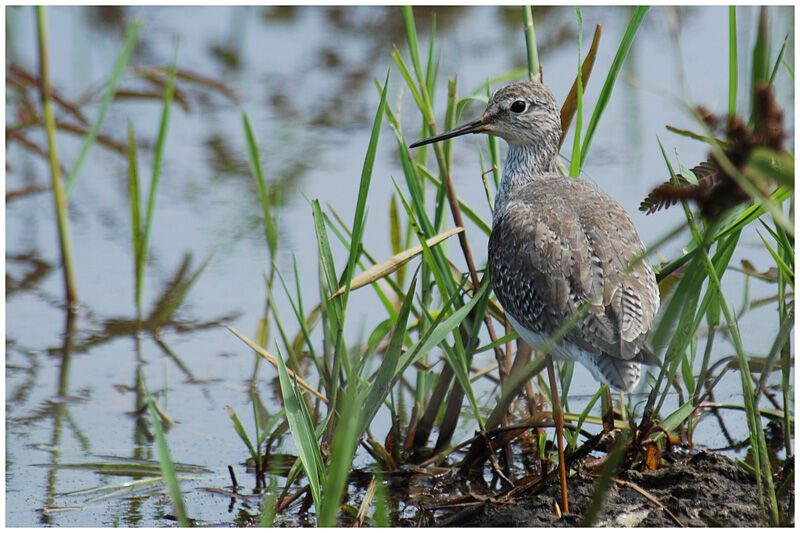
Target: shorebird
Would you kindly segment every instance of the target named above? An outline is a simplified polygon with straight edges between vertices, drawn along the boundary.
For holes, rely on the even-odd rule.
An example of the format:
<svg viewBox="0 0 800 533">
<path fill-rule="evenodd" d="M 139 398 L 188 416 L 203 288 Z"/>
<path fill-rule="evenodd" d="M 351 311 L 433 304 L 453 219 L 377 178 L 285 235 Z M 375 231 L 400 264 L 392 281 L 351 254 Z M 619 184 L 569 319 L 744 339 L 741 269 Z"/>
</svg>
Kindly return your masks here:
<svg viewBox="0 0 800 533">
<path fill-rule="evenodd" d="M 645 256 L 644 246 L 628 214 L 614 198 L 584 180 L 562 176 L 558 171 L 558 153 L 561 130 L 559 107 L 550 90 L 537 80 L 510 83 L 493 93 L 481 118 L 449 131 L 411 144 L 411 148 L 470 133 L 485 133 L 503 138 L 509 146 L 499 188 L 496 194 L 488 254 L 488 266 L 492 287 L 510 322 L 523 340 L 536 349 L 541 349 L 563 324 L 573 319 L 574 325 L 549 351 L 547 358 L 580 362 L 599 381 L 621 391 L 631 392 L 640 380 L 641 364 L 660 364 L 644 344 L 659 304 L 659 293 L 654 273 Z M 557 391 L 551 387 L 557 434 L 562 485 L 562 508 L 568 513 L 563 453 L 563 415 L 557 401 Z"/>
</svg>

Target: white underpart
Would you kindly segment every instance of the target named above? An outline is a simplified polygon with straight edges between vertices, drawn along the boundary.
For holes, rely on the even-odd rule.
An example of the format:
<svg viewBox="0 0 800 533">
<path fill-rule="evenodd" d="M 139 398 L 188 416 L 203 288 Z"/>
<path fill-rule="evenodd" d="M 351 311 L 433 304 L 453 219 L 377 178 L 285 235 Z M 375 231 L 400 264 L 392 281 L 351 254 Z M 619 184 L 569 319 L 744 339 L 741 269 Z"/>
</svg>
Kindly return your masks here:
<svg viewBox="0 0 800 533">
<path fill-rule="evenodd" d="M 616 360 L 612 366 L 617 372 L 616 380 L 612 381 L 609 376 L 605 376 L 598 363 L 598 355 L 584 350 L 573 344 L 562 342 L 556 344 L 550 351 L 550 355 L 556 360 L 578 362 L 588 369 L 595 379 L 616 389 L 629 392 L 635 388 L 639 381 L 640 364 L 632 361 Z M 536 333 L 523 326 L 507 312 L 506 317 L 522 339 L 534 349 L 541 350 L 547 346 L 549 340 L 548 336 Z"/>
</svg>

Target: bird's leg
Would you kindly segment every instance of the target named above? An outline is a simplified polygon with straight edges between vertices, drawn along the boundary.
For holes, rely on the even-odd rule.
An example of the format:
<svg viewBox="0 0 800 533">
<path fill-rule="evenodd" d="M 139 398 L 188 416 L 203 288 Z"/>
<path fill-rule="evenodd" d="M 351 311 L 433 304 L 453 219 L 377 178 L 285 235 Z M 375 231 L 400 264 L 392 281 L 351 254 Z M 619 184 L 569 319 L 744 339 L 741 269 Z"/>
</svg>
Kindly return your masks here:
<svg viewBox="0 0 800 533">
<path fill-rule="evenodd" d="M 603 389 L 603 407 L 604 407 L 602 415 L 603 433 L 606 434 L 611 433 L 615 427 L 614 423 L 613 400 L 609 387 L 606 385 L 602 385 Z"/>
<path fill-rule="evenodd" d="M 564 418 L 560 400 L 555 372 L 552 357 L 548 354 L 546 358 L 551 391 L 551 401 L 553 409 L 553 415 L 556 428 L 556 436 L 558 453 L 559 469 L 559 473 L 561 488 L 561 509 L 562 513 L 569 513 L 567 490 L 566 468 L 564 454 L 563 431 Z"/>
</svg>

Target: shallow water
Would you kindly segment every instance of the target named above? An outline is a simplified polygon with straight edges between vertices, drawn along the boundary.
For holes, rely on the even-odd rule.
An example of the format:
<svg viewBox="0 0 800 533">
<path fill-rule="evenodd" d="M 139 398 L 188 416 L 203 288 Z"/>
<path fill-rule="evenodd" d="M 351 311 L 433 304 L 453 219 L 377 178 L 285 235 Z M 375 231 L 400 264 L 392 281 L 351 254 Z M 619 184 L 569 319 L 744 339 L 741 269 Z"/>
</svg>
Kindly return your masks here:
<svg viewBox="0 0 800 533">
<path fill-rule="evenodd" d="M 266 179 L 282 187 L 278 267 L 292 286 L 294 254 L 310 309 L 317 282 L 316 249 L 308 197 L 331 204 L 346 221 L 352 218 L 363 159 L 378 98 L 373 82 L 391 69 L 389 105 L 402 104 L 406 137 L 413 140 L 419 127 L 412 101 L 391 58 L 393 42 L 405 53 L 405 38 L 398 8 L 332 8 L 49 8 L 48 21 L 53 86 L 71 100 L 100 85 L 112 68 L 127 23 L 138 16 L 144 23 L 133 66 L 164 66 L 175 57 L 179 68 L 221 80 L 237 92 L 241 105 L 215 91 L 182 84 L 190 110 L 173 107 L 157 203 L 143 300 L 146 315 L 188 255 L 194 268 L 214 254 L 174 319 L 156 338 L 144 334 L 139 344 L 129 332 L 135 312 L 125 158 L 97 145 L 92 148 L 70 199 L 70 218 L 81 310 L 66 350 L 62 281 L 50 193 L 35 194 L 6 203 L 6 523 L 10 526 L 155 526 L 171 524 L 162 516 L 172 512 L 166 496 L 121 497 L 94 502 L 68 492 L 121 482 L 128 478 L 54 466 L 103 460 L 103 456 L 158 459 L 134 417 L 138 369 L 169 415 L 179 422 L 167 434 L 174 461 L 206 466 L 211 472 L 183 485 L 190 516 L 206 523 L 243 523 L 258 505 L 201 491 L 200 487 L 230 487 L 226 466 L 233 465 L 242 486 L 253 486 L 242 464 L 247 452 L 230 424 L 225 404 L 232 405 L 249 429 L 252 424 L 249 385 L 254 363 L 251 351 L 221 326 L 230 325 L 252 337 L 265 308 L 264 274 L 269 265 L 256 190 L 248 168 L 240 112 L 247 111 L 259 143 Z M 646 16 L 605 113 L 585 167 L 587 176 L 615 196 L 630 213 L 646 244 L 655 242 L 683 218 L 677 209 L 646 217 L 636 209 L 642 197 L 667 177 L 656 136 L 688 166 L 707 158 L 703 145 L 665 131 L 665 123 L 693 129 L 692 119 L 667 94 L 680 94 L 683 72 L 694 101 L 722 114 L 727 107 L 727 9 L 694 7 L 678 9 L 652 8 Z M 474 7 L 437 10 L 437 47 L 440 59 L 437 109 L 443 110 L 447 77 L 457 75 L 462 95 L 488 79 L 526 64 L 520 10 Z M 567 7 L 536 10 L 537 36 L 546 82 L 560 101 L 565 97 L 577 66 L 575 14 Z M 372 181 L 364 243 L 376 259 L 390 256 L 388 214 L 392 179 L 402 176 L 391 131 L 384 127 Z M 584 9 L 584 48 L 596 23 L 603 23 L 603 38 L 586 97 L 591 110 L 631 12 L 626 8 Z M 154 143 L 161 107 L 160 102 L 122 101 L 112 105 L 102 131 L 122 143 L 130 120 L 139 140 Z M 459 195 L 488 220 L 474 137 L 455 142 L 454 178 Z M 7 8 L 7 62 L 36 69 L 33 8 Z M 47 182 L 49 174 L 43 160 L 14 144 L 7 145 L 6 191 Z M 777 328 L 772 306 L 745 314 L 743 332 L 745 347 L 763 356 Z M 366 289 L 353 293 L 346 333 L 353 342 L 376 325 L 374 293 Z M 761 271 L 772 263 L 755 231 L 744 235 L 733 264 L 746 257 Z M 770 11 L 775 35 L 790 35 L 786 58 L 794 64 L 793 9 L 787 6 Z M 744 61 L 752 48 L 756 8 L 739 8 L 739 51 Z M 274 369 L 261 365 L 258 390 L 270 414 L 280 409 L 274 397 Z M 788 76 L 781 71 L 775 89 L 790 128 L 793 124 L 793 88 Z M 470 223 L 466 225 L 478 268 L 485 264 L 486 238 Z M 696 439 L 705 446 L 725 446 L 714 421 L 700 426 Z M 58 136 L 60 156 L 69 168 L 81 141 L 66 134 Z M 740 378 L 731 372 L 718 390 L 717 401 L 737 400 Z M 276 303 L 289 334 L 296 331 L 288 301 L 277 284 Z M 723 281 L 739 307 L 744 277 L 730 272 Z M 597 390 L 587 371 L 576 368 L 573 391 Z M 421 42 L 427 42 L 430 9 L 415 10 Z M 141 148 L 140 167 L 145 193 L 153 151 Z M 749 286 L 752 300 L 772 294 L 772 286 L 755 280 Z M 473 435 L 475 422 L 465 415 L 454 441 Z M 738 438 L 745 436 L 743 416 L 725 414 Z M 672 45 L 668 24 L 677 24 L 683 62 Z M 657 251 L 665 258 L 677 257 L 680 244 L 675 242 Z M 479 389 L 479 405 L 491 405 L 494 388 Z M 715 357 L 733 354 L 730 342 L 718 340 Z M 569 397 L 572 411 L 584 406 L 590 395 Z M 120 86 L 142 89 L 142 80 L 127 77 Z M 343 247 L 333 247 L 337 266 L 346 261 Z M 743 107 L 748 80 L 741 79 L 739 95 Z M 490 354 L 475 359 L 479 368 L 492 363 Z M 85 109 L 90 120 L 97 112 L 96 101 Z M 382 437 L 387 431 L 377 423 L 373 431 Z M 481 112 L 474 104 L 463 119 Z M 30 136 L 44 144 L 42 132 Z M 7 100 L 7 114 L 17 108 Z"/>
</svg>

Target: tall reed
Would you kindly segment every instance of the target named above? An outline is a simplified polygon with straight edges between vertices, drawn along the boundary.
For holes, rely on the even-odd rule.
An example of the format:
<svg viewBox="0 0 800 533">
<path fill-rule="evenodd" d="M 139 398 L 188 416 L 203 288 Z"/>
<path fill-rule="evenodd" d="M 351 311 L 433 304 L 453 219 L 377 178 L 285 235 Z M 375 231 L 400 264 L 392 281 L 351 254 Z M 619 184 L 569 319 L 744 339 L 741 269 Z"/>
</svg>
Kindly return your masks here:
<svg viewBox="0 0 800 533">
<path fill-rule="evenodd" d="M 44 6 L 35 6 L 36 15 L 39 59 L 39 76 L 42 107 L 48 146 L 51 180 L 57 224 L 66 297 L 66 305 L 69 312 L 73 312 L 78 306 L 78 297 L 72 250 L 69 227 L 68 202 L 67 196 L 61 176 L 61 170 L 56 141 L 56 128 L 51 103 L 51 94 L 48 53 L 47 48 L 47 31 Z"/>
</svg>

